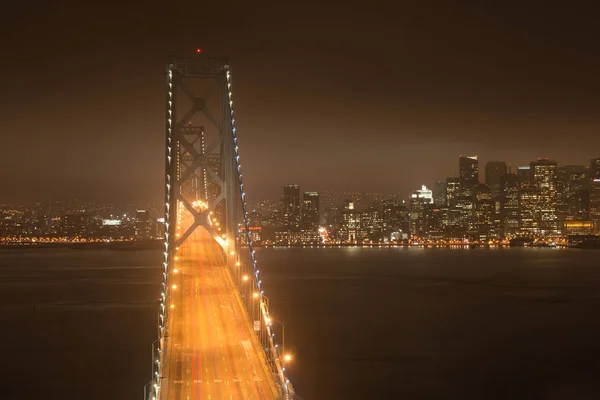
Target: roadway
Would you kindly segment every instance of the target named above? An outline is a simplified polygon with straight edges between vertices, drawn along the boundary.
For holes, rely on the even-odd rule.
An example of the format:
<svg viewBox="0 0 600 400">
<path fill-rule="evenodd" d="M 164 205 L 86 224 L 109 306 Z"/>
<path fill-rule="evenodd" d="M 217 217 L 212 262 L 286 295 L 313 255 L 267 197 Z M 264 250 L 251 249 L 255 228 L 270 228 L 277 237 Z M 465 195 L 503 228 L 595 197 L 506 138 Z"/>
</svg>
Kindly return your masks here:
<svg viewBox="0 0 600 400">
<path fill-rule="evenodd" d="M 176 284 L 167 303 L 171 307 L 169 311 L 167 352 L 165 361 L 166 391 L 160 398 L 169 400 L 222 399 L 278 399 L 272 374 L 265 364 L 265 358 L 246 312 L 237 293 L 225 262 L 223 250 L 203 227 L 197 229 L 178 249 L 176 259 L 170 273 L 170 285 Z"/>
</svg>

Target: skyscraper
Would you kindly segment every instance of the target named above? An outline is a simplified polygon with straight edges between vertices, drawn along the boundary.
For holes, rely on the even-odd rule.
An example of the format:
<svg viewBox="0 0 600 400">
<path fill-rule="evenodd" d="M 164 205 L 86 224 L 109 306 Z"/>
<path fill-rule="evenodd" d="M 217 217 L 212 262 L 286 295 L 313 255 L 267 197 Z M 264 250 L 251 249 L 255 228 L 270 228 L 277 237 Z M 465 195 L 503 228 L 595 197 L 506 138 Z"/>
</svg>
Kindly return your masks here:
<svg viewBox="0 0 600 400">
<path fill-rule="evenodd" d="M 354 206 L 354 202 L 350 200 L 345 200 L 344 209 L 341 213 L 341 217 L 340 238 L 343 243 L 362 243 L 362 239 L 363 237 L 361 227 L 361 215 L 360 211 L 356 210 Z"/>
<path fill-rule="evenodd" d="M 491 190 L 486 184 L 479 184 L 476 188 L 476 193 L 475 210 L 474 215 L 477 233 L 477 239 L 479 240 L 486 241 L 490 239 L 492 235 L 492 227 L 494 211 L 494 202 L 492 201 Z"/>
<path fill-rule="evenodd" d="M 432 202 L 431 204 L 425 204 L 423 221 L 424 227 L 423 231 L 421 235 L 426 237 L 431 240 L 438 240 L 443 238 L 446 226 L 445 225 L 446 219 L 447 221 L 446 212 L 447 208 L 442 208 Z"/>
<path fill-rule="evenodd" d="M 366 239 L 372 241 L 379 242 L 382 238 L 383 229 L 382 228 L 382 219 L 381 214 L 378 208 L 374 207 L 370 207 L 361 213 L 361 228 L 362 236 Z"/>
<path fill-rule="evenodd" d="M 527 187 L 531 184 L 532 180 L 531 171 L 531 167 L 529 166 L 519 166 L 517 170 L 517 174 L 518 182 L 520 187 Z"/>
<path fill-rule="evenodd" d="M 283 191 L 282 204 L 282 208 L 283 228 L 290 230 L 298 229 L 300 225 L 300 193 L 298 185 L 289 184 L 284 186 Z"/>
<path fill-rule="evenodd" d="M 424 184 L 422 188 L 412 193 L 410 200 L 410 223 L 411 221 L 410 231 L 411 235 L 420 236 L 424 233 L 424 216 L 425 204 L 433 204 L 433 196 L 432 191 L 428 189 Z"/>
<path fill-rule="evenodd" d="M 531 237 L 536 237 L 539 233 L 538 219 L 536 215 L 536 211 L 538 208 L 538 191 L 535 187 L 529 186 L 522 186 L 519 190 L 519 231 L 522 236 Z"/>
<path fill-rule="evenodd" d="M 302 216 L 301 221 L 303 229 L 318 230 L 320 221 L 320 213 L 319 194 L 316 192 L 304 192 L 303 196 L 302 205 Z"/>
<path fill-rule="evenodd" d="M 433 199 L 435 204 L 440 207 L 446 206 L 447 202 L 447 183 L 444 181 L 437 181 L 434 186 L 433 191 Z"/>
<path fill-rule="evenodd" d="M 549 159 L 539 159 L 530 163 L 532 173 L 533 183 L 538 193 L 538 201 L 536 206 L 535 213 L 539 228 L 540 235 L 554 235 L 559 233 L 558 220 L 556 211 L 557 201 L 557 162 Z"/>
<path fill-rule="evenodd" d="M 401 237 L 402 234 L 409 235 L 409 213 L 407 207 L 395 199 L 382 200 L 382 217 L 384 238 L 388 240 L 392 240 L 392 234 L 397 234 L 394 236 Z"/>
<path fill-rule="evenodd" d="M 557 214 L 560 221 L 579 219 L 587 219 L 589 216 L 589 192 L 590 186 L 589 171 L 584 165 L 568 165 L 558 168 L 557 191 Z"/>
<path fill-rule="evenodd" d="M 462 194 L 465 195 L 470 196 L 474 195 L 475 191 L 475 187 L 479 184 L 479 164 L 477 156 L 466 157 L 461 155 L 459 159 L 459 180 Z"/>
<path fill-rule="evenodd" d="M 501 177 L 507 174 L 507 166 L 506 162 L 502 161 L 491 161 L 486 164 L 485 171 L 485 183 L 490 189 L 492 199 L 498 198 L 501 194 Z"/>
<path fill-rule="evenodd" d="M 446 180 L 446 205 L 451 208 L 456 208 L 457 199 L 460 193 L 460 186 L 458 177 L 448 177 Z"/>
<path fill-rule="evenodd" d="M 512 237 L 516 236 L 519 231 L 519 184 L 517 174 L 507 174 L 501 178 L 501 187 L 502 191 L 501 198 L 501 220 L 502 232 L 504 236 Z"/>
</svg>

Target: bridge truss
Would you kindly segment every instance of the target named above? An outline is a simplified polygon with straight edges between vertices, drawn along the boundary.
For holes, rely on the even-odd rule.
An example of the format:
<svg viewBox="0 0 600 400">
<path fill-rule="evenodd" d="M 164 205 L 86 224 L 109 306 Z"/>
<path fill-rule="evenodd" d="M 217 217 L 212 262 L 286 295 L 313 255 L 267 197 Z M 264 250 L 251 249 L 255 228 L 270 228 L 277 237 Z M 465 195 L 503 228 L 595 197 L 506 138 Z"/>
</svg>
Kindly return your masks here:
<svg viewBox="0 0 600 400">
<path fill-rule="evenodd" d="M 162 288 L 158 316 L 158 338 L 153 346 L 152 381 L 147 385 L 145 398 L 149 400 L 159 400 L 165 381 L 165 363 L 169 348 L 169 330 L 167 322 L 170 317 L 169 302 L 171 288 L 169 284 L 170 274 L 178 248 L 197 228 L 204 227 L 223 249 L 231 275 L 262 347 L 267 364 L 272 373 L 282 399 L 295 399 L 293 388 L 285 374 L 280 346 L 276 345 L 267 299 L 262 289 L 250 229 L 241 168 L 233 105 L 232 78 L 230 66 L 225 58 L 208 58 L 203 55 L 193 57 L 170 57 L 167 63 L 166 78 L 165 206 L 165 233 Z M 181 236 L 177 231 L 178 215 L 182 208 L 193 216 L 193 222 Z M 244 264 L 239 255 L 240 246 L 238 233 L 244 231 L 250 262 Z M 239 229 L 237 221 L 241 211 L 243 222 L 243 229 Z M 194 123 L 194 119 L 201 116 L 203 124 Z"/>
</svg>

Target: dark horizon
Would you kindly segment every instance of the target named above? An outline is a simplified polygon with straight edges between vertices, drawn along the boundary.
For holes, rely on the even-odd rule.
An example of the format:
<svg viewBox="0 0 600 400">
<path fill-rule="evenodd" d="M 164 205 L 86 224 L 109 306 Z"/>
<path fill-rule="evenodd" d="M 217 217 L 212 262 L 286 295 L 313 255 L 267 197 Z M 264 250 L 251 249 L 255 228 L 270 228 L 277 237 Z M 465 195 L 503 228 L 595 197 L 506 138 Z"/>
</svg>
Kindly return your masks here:
<svg viewBox="0 0 600 400">
<path fill-rule="evenodd" d="M 306 190 L 380 191 L 405 195 L 422 185 L 457 174 L 458 154 L 479 154 L 481 171 L 488 160 L 502 160 L 515 167 L 545 156 L 564 164 L 588 164 L 600 151 L 599 45 L 596 40 L 600 33 L 592 11 L 584 6 L 556 7 L 534 3 L 496 6 L 485 4 L 466 6 L 439 4 L 433 9 L 416 5 L 368 7 L 332 2 L 323 5 L 289 4 L 266 1 L 258 4 L 196 5 L 178 9 L 145 4 L 66 4 L 61 7 L 35 2 L 8 5 L 0 17 L 3 31 L 0 41 L 11 62 L 1 64 L 1 147 L 6 149 L 0 170 L 3 187 L 0 202 L 34 201 L 40 199 L 82 197 L 114 202 L 163 200 L 164 66 L 168 54 L 191 55 L 198 46 L 212 56 L 228 55 L 232 65 L 241 155 L 250 200 L 278 197 L 284 183 L 296 183 Z"/>
</svg>

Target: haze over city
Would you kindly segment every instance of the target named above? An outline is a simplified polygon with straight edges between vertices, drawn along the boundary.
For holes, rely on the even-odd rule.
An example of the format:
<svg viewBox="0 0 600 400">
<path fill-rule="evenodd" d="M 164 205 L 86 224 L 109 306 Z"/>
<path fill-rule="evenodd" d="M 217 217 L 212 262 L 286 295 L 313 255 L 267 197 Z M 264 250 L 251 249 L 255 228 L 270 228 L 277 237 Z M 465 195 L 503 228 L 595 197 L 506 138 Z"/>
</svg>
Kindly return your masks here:
<svg viewBox="0 0 600 400">
<path fill-rule="evenodd" d="M 457 173 L 457 155 L 479 155 L 481 161 L 504 160 L 514 168 L 541 157 L 549 157 L 563 164 L 585 164 L 600 153 L 599 78 L 598 24 L 591 9 L 582 4 L 567 7 L 536 3 L 404 4 L 389 2 L 368 6 L 343 2 L 314 3 L 273 1 L 190 4 L 183 9 L 139 2 L 117 3 L 70 2 L 64 7 L 38 1 L 8 3 L 1 16 L 1 46 L 12 61 L 1 64 L 1 147 L 10 150 L 2 156 L 0 174 L 3 185 L 0 201 L 30 201 L 53 198 L 89 197 L 112 201 L 160 201 L 163 166 L 161 162 L 163 139 L 164 61 L 167 54 L 191 54 L 200 46 L 207 55 L 228 55 L 235 75 L 238 120 L 250 199 L 279 196 L 283 183 L 294 183 L 316 190 L 380 191 L 407 195 L 416 188 Z"/>
<path fill-rule="evenodd" d="M 600 27 L 594 5 L 529 1 L 514 2 L 300 1 L 207 2 L 77 1 L 34 1 L 5 3 L 0 14 L 0 149 L 0 314 L 1 328 L 0 400 L 72 399 L 77 400 L 173 400 L 568 399 L 599 399 L 600 267 Z"/>
</svg>

